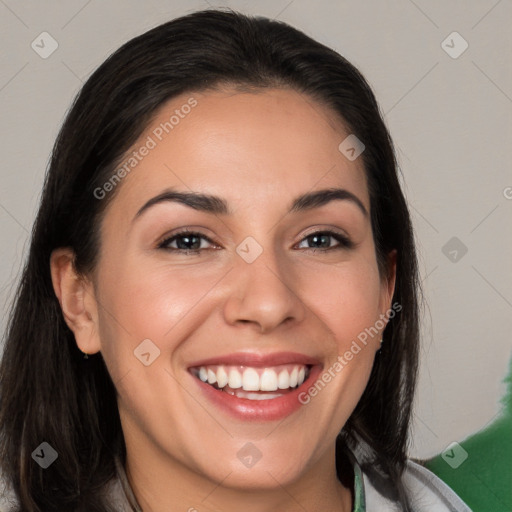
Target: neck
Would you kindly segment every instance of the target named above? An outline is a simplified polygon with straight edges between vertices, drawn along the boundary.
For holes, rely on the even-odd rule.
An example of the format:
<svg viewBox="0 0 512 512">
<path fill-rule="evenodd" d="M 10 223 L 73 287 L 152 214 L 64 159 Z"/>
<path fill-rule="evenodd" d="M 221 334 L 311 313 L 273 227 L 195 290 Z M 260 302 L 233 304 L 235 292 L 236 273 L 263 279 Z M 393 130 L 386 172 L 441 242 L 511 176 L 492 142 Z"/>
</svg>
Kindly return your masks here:
<svg viewBox="0 0 512 512">
<path fill-rule="evenodd" d="M 269 473 L 268 485 L 263 488 L 254 489 L 231 486 L 230 481 L 231 472 L 214 481 L 190 469 L 175 459 L 165 456 L 158 450 L 146 450 L 138 449 L 134 452 L 127 447 L 126 475 L 138 503 L 144 512 L 167 512 L 171 510 L 181 510 L 189 512 L 238 512 L 242 503 L 245 512 L 272 512 L 276 510 L 283 512 L 322 512 L 326 510 L 344 512 L 352 512 L 353 497 L 351 489 L 342 484 L 337 476 L 334 453 L 334 447 L 327 456 L 322 458 L 295 481 L 282 484 Z"/>
</svg>

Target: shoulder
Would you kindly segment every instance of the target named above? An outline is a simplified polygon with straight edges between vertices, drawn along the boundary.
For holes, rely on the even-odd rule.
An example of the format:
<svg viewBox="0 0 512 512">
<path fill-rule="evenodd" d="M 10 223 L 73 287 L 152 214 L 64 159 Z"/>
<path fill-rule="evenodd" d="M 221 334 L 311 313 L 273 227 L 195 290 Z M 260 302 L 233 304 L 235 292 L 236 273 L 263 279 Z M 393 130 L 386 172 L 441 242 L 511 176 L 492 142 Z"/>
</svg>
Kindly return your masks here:
<svg viewBox="0 0 512 512">
<path fill-rule="evenodd" d="M 19 502 L 15 493 L 10 484 L 4 477 L 0 472 L 0 512 L 12 512 L 16 511 L 19 506 Z"/>
<path fill-rule="evenodd" d="M 403 476 L 403 480 L 406 487 L 409 491 L 413 504 L 417 504 L 418 510 L 428 510 L 432 512 L 442 511 L 457 512 L 471 512 L 471 510 L 451 488 L 430 471 L 421 465 L 409 460 Z"/>
<path fill-rule="evenodd" d="M 426 468 L 408 459 L 402 478 L 402 481 L 407 492 L 412 508 L 413 512 L 471 512 L 471 509 L 456 495 L 454 491 L 441 480 Z M 366 510 L 369 512 L 376 510 L 390 512 L 398 512 L 401 510 L 399 506 L 379 493 L 373 485 L 368 475 L 363 474 L 365 491 Z"/>
<path fill-rule="evenodd" d="M 128 502 L 125 495 L 121 481 L 118 477 L 113 479 L 107 483 L 103 491 L 104 496 L 108 499 L 109 505 L 116 510 L 123 511 L 132 511 L 133 509 Z M 0 512 L 19 512 L 19 501 L 14 491 L 11 486 L 0 474 Z"/>
<path fill-rule="evenodd" d="M 104 490 L 104 495 L 108 500 L 109 505 L 115 509 L 113 510 L 117 510 L 125 512 L 137 510 L 141 510 L 132 505 L 127 497 L 126 491 L 121 477 L 119 475 L 110 481 L 106 486 Z"/>
</svg>

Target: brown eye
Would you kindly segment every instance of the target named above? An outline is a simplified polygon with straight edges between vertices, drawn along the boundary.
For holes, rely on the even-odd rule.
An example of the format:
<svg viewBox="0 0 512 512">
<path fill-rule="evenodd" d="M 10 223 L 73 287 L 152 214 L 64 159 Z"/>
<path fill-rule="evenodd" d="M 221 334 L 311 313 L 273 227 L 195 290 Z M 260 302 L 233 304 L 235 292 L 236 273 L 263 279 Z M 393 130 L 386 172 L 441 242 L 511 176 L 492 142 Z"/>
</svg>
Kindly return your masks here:
<svg viewBox="0 0 512 512">
<path fill-rule="evenodd" d="M 158 248 L 166 250 L 190 253 L 199 253 L 207 247 L 201 247 L 201 242 L 205 241 L 210 244 L 214 244 L 210 239 L 201 233 L 188 231 L 183 231 L 163 240 L 158 246 Z M 176 243 L 176 248 L 170 245 Z"/>
</svg>

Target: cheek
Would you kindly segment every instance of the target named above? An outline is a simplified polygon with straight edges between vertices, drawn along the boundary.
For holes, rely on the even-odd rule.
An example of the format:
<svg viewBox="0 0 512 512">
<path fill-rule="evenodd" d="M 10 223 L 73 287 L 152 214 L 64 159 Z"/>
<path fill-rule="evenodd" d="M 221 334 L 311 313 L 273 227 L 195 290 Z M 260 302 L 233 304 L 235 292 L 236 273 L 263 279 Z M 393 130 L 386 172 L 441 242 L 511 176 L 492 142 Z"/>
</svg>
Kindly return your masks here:
<svg viewBox="0 0 512 512">
<path fill-rule="evenodd" d="M 313 274 L 303 273 L 300 279 L 300 287 L 308 306 L 331 332 L 337 340 L 340 353 L 345 350 L 346 346 L 362 332 L 374 325 L 379 315 L 380 283 L 378 272 L 375 266 L 362 259 L 347 262 L 345 265 L 334 268 L 326 268 Z"/>
<path fill-rule="evenodd" d="M 202 266 L 193 266 L 171 269 L 165 265 L 144 265 L 140 260 L 136 262 L 128 258 L 116 265 L 111 262 L 105 262 L 99 281 L 101 284 L 99 298 L 99 333 L 104 357 L 113 362 L 124 362 L 123 367 L 133 363 L 134 351 L 144 339 L 150 339 L 163 352 L 173 351 L 175 342 L 180 339 L 179 332 L 186 324 L 189 330 L 191 325 L 199 326 L 206 313 L 203 303 L 206 294 L 218 280 L 218 275 Z"/>
<path fill-rule="evenodd" d="M 381 282 L 376 266 L 370 259 L 358 258 L 346 263 L 345 265 L 312 274 L 303 273 L 300 281 L 302 290 L 307 290 L 308 305 L 322 325 L 324 332 L 328 331 L 326 338 L 330 338 L 335 342 L 327 347 L 329 355 L 329 363 L 324 367 L 323 381 L 328 389 L 324 399 L 332 403 L 332 408 L 326 408 L 341 416 L 334 424 L 343 424 L 357 403 L 367 384 L 373 365 L 378 335 L 375 339 L 375 326 L 380 314 L 379 303 Z"/>
</svg>

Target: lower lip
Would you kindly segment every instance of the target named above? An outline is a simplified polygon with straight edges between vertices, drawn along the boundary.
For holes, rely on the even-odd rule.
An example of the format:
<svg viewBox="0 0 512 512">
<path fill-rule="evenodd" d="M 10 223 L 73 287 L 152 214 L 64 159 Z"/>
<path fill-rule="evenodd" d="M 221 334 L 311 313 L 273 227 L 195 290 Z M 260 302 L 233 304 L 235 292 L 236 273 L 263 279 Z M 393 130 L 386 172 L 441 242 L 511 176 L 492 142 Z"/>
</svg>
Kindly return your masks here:
<svg viewBox="0 0 512 512">
<path fill-rule="evenodd" d="M 267 421 L 280 420 L 290 415 L 299 409 L 304 406 L 299 400 L 299 395 L 304 392 L 316 381 L 322 370 L 321 366 L 313 366 L 308 377 L 301 386 L 294 390 L 289 392 L 278 398 L 262 400 L 252 400 L 238 397 L 219 390 L 195 377 L 191 375 L 208 399 L 216 406 L 220 409 L 225 411 L 238 419 L 254 421 Z M 280 391 L 276 389 L 276 394 Z"/>
</svg>

